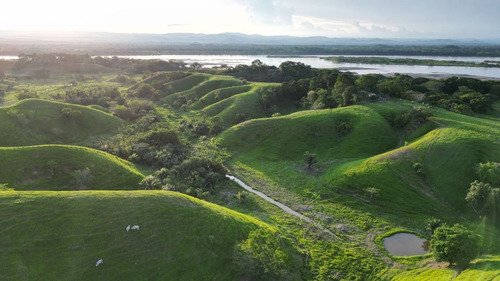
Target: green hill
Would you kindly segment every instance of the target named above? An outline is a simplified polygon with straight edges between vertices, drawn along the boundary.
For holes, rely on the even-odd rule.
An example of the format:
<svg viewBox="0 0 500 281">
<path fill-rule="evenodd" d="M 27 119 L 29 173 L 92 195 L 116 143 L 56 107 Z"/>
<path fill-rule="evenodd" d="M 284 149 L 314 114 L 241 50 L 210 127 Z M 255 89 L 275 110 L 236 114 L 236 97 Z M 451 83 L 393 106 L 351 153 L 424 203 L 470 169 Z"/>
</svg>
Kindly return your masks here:
<svg viewBox="0 0 500 281">
<path fill-rule="evenodd" d="M 0 193 L 0 217 L 3 227 L 0 251 L 2 258 L 0 265 L 3 280 L 237 280 L 241 274 L 233 261 L 235 245 L 247 239 L 252 231 L 259 230 L 273 237 L 278 237 L 276 230 L 268 225 L 246 215 L 178 193 L 162 191 L 138 191 L 134 192 L 110 191 L 49 192 L 19 192 L 5 191 Z M 280 256 L 268 255 L 270 261 L 286 260 L 290 262 L 297 257 L 293 249 L 283 240 L 275 250 Z M 288 265 L 291 272 L 286 280 L 300 280 L 300 266 Z M 141 229 L 126 231 L 126 226 L 138 224 Z M 96 268 L 96 262 L 102 258 L 104 263 Z"/>
<path fill-rule="evenodd" d="M 235 86 L 218 89 L 212 91 L 208 93 L 201 98 L 199 100 L 192 104 L 191 108 L 197 110 L 204 108 L 219 101 L 223 100 L 232 96 L 238 94 L 250 91 L 253 87 L 250 85 L 244 85 L 240 86 Z"/>
<path fill-rule="evenodd" d="M 7 183 L 9 187 L 19 190 L 66 190 L 89 189 L 136 189 L 143 176 L 132 164 L 119 158 L 104 152 L 84 147 L 61 145 L 40 145 L 36 146 L 14 147 L 0 147 L 0 183 Z"/>
<path fill-rule="evenodd" d="M 393 214 L 397 217 L 404 213 L 423 220 L 431 216 L 444 216 L 452 210 L 464 211 L 465 195 L 470 183 L 475 179 L 473 167 L 480 162 L 500 160 L 500 123 L 496 120 L 476 118 L 437 109 L 432 117 L 433 123 L 408 131 L 392 128 L 388 117 L 410 110 L 414 104 L 407 102 L 379 102 L 330 110 L 306 111 L 280 117 L 253 120 L 236 125 L 222 134 L 220 143 L 235 155 L 230 163 L 253 171 L 287 188 L 300 193 L 305 191 L 328 197 L 345 194 L 360 198 L 366 198 L 365 188 L 372 187 L 380 189 L 379 197 L 368 204 L 362 200 L 359 204 L 355 203 L 355 207 L 383 214 Z M 302 157 L 305 151 L 316 153 L 318 161 L 314 171 L 307 171 Z M 352 130 L 341 137 L 337 126 L 341 121 L 351 124 Z M 423 167 L 423 172 L 418 173 L 412 166 L 419 162 Z M 407 145 L 402 145 L 406 139 Z"/>
<path fill-rule="evenodd" d="M 242 81 L 233 77 L 225 76 L 211 76 L 208 80 L 204 81 L 199 84 L 189 88 L 188 90 L 183 91 L 179 91 L 162 99 L 162 101 L 168 103 L 172 103 L 179 99 L 187 101 L 195 101 L 201 98 L 205 95 L 214 90 L 227 87 L 238 86 L 242 85 Z M 186 77 L 188 78 L 192 76 Z"/>
<path fill-rule="evenodd" d="M 99 110 L 89 107 L 82 106 L 36 99 L 27 99 L 19 102 L 11 106 L 0 109 L 0 146 L 15 146 L 41 144 L 56 143 L 80 143 L 95 137 L 109 135 L 116 131 L 119 127 L 125 124 L 123 120 Z"/>
</svg>

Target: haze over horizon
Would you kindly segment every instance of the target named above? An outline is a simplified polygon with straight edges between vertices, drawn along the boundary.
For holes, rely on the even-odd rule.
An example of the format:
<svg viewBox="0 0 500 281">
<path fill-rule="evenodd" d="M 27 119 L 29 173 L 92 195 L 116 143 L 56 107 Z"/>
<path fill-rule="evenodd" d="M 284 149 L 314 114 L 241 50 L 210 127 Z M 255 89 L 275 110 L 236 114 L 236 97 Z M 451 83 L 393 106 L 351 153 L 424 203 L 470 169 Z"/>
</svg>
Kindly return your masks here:
<svg viewBox="0 0 500 281">
<path fill-rule="evenodd" d="M 365 1 L 357 0 L 311 0 L 306 2 L 297 0 L 284 1 L 262 0 L 225 0 L 203 1 L 199 0 L 169 1 L 144 0 L 139 3 L 130 0 L 120 1 L 116 0 L 104 1 L 91 0 L 79 1 L 72 5 L 60 0 L 52 0 L 42 1 L 27 0 L 23 1 L 11 1 L 2 4 L 4 11 L 9 11 L 0 17 L 0 30 L 67 32 L 85 31 L 123 33 L 199 33 L 212 34 L 229 32 L 234 33 L 270 35 L 344 37 L 359 38 L 406 38 L 453 39 L 500 39 L 500 19 L 497 15 L 500 10 L 500 0 L 475 1 L 465 0 L 458 2 L 443 0 L 402 1 L 392 0 Z"/>
</svg>

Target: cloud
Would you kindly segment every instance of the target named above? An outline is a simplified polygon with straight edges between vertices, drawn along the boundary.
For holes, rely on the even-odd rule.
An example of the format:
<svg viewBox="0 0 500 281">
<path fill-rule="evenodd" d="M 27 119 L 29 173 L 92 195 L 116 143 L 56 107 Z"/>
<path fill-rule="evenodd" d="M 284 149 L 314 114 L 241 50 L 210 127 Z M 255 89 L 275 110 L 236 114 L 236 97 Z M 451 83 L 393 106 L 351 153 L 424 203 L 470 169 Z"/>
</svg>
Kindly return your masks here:
<svg viewBox="0 0 500 281">
<path fill-rule="evenodd" d="M 254 22 L 260 24 L 291 24 L 294 10 L 282 4 L 282 3 L 271 0 L 235 0 L 244 6 L 248 14 L 250 19 Z"/>
</svg>

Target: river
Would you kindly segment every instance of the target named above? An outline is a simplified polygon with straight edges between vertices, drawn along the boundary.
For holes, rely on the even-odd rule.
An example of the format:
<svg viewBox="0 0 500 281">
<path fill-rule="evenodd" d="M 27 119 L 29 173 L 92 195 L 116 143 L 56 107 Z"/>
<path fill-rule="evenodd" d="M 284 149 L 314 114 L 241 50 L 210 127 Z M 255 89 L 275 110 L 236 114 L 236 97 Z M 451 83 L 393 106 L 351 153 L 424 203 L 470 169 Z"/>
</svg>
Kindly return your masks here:
<svg viewBox="0 0 500 281">
<path fill-rule="evenodd" d="M 230 66 L 235 66 L 239 64 L 244 64 L 248 65 L 257 59 L 268 65 L 279 66 L 282 62 L 289 61 L 301 62 L 315 68 L 336 68 L 351 71 L 360 74 L 379 74 L 390 75 L 396 73 L 401 73 L 428 76 L 438 76 L 442 75 L 447 76 L 453 75 L 466 76 L 473 76 L 500 79 L 500 68 L 453 66 L 434 66 L 412 65 L 390 65 L 372 64 L 350 63 L 336 63 L 321 59 L 322 56 L 277 56 L 255 55 L 152 55 L 150 56 L 121 56 L 126 58 L 143 59 L 181 60 L 189 64 L 196 62 L 206 67 L 219 66 L 224 64 Z M 396 56 L 381 56 L 379 57 L 398 58 L 415 58 L 441 60 L 451 60 L 469 62 L 481 62 L 485 60 L 499 60 L 500 58 L 494 57 L 444 57 L 438 56 L 434 57 Z"/>
<path fill-rule="evenodd" d="M 256 55 L 155 55 L 141 56 L 117 56 L 126 58 L 139 59 L 181 60 L 189 64 L 197 62 L 205 67 L 219 66 L 222 65 L 235 66 L 241 64 L 249 65 L 255 60 L 259 60 L 268 65 L 279 66 L 282 62 L 289 61 L 301 62 L 316 68 L 336 68 L 351 71 L 360 74 L 379 74 L 390 75 L 396 73 L 407 74 L 419 76 L 449 76 L 453 75 L 464 76 L 471 76 L 500 79 L 500 68 L 496 67 L 490 67 L 442 66 L 404 65 L 389 65 L 373 64 L 351 63 L 336 63 L 321 59 L 322 55 L 312 56 L 278 56 Z M 443 60 L 449 60 L 469 62 L 481 62 L 485 60 L 500 60 L 500 57 L 454 57 L 432 56 L 379 56 L 377 57 L 400 58 L 413 58 Z M 0 59 L 12 60 L 18 58 L 15 56 L 0 56 Z"/>
</svg>

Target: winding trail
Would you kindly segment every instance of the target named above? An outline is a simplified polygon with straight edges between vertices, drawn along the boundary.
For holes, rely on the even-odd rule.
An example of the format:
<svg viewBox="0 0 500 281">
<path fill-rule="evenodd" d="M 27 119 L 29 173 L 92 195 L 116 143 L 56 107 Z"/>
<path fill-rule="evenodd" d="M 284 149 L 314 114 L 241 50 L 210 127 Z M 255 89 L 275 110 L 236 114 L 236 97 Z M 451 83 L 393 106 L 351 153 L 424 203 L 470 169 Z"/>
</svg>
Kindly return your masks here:
<svg viewBox="0 0 500 281">
<path fill-rule="evenodd" d="M 285 205 L 271 198 L 265 194 L 252 188 L 239 179 L 234 176 L 226 175 L 226 177 L 235 182 L 239 185 L 244 189 L 260 197 L 270 203 L 278 207 L 287 213 L 297 217 L 313 225 L 324 232 L 340 240 L 345 241 L 345 240 L 335 234 L 328 229 L 324 227 L 320 224 L 307 217 Z"/>
</svg>

